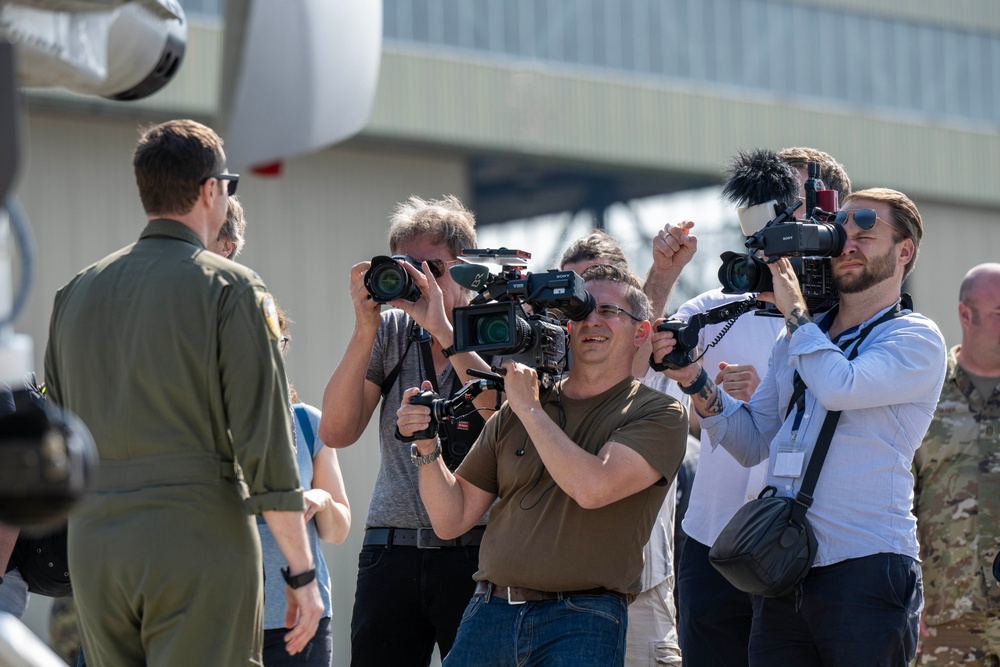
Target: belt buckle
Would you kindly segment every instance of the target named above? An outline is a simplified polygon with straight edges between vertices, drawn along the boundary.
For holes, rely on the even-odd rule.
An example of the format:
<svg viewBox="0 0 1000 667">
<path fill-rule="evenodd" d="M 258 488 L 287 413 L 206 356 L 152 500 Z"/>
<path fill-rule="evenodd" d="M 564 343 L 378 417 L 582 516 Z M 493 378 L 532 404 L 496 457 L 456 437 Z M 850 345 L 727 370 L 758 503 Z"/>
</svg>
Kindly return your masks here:
<svg viewBox="0 0 1000 667">
<path fill-rule="evenodd" d="M 434 533 L 432 528 L 417 528 L 417 543 L 416 545 L 418 549 L 442 549 L 440 543 L 436 544 L 432 543 L 432 540 L 436 540 L 440 541 Z"/>
<path fill-rule="evenodd" d="M 510 594 L 511 596 L 511 587 L 507 586 L 507 600 L 509 605 L 522 605 L 526 603 L 526 600 L 515 601 L 511 599 Z"/>
</svg>

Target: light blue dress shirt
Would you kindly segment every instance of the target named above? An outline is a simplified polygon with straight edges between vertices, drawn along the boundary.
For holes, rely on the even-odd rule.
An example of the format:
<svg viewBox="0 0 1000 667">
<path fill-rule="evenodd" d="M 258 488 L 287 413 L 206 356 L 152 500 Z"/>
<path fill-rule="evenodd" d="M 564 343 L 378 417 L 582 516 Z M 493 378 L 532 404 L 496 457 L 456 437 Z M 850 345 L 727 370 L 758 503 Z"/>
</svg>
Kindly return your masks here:
<svg viewBox="0 0 1000 667">
<path fill-rule="evenodd" d="M 767 483 L 777 488 L 779 496 L 795 496 L 801 485 L 806 466 L 796 477 L 775 475 L 775 465 L 779 448 L 791 442 L 796 419 L 794 406 L 786 418 L 796 370 L 808 387 L 795 441 L 804 447 L 806 465 L 829 409 L 843 411 L 815 489 L 814 503 L 807 516 L 817 535 L 818 551 L 814 567 L 880 553 L 894 553 L 919 558 L 915 518 L 912 512 L 913 492 L 912 461 L 933 416 L 946 371 L 946 346 L 938 327 L 928 318 L 905 310 L 903 314 L 875 327 L 860 345 L 858 356 L 851 361 L 816 322 L 799 327 L 790 338 L 782 335 L 773 347 L 766 375 L 748 404 L 722 393 L 723 413 L 700 420 L 711 436 L 746 467 L 769 458 Z M 849 352 L 862 327 L 885 313 L 884 309 L 860 326 L 842 333 L 837 339 Z"/>
</svg>

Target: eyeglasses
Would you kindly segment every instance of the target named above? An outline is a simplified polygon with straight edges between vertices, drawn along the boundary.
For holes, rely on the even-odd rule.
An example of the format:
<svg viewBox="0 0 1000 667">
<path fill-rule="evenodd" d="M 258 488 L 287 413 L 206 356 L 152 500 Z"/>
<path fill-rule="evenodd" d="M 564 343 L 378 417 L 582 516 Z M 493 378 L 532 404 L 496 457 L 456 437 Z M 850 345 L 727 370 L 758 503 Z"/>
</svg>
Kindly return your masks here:
<svg viewBox="0 0 1000 667">
<path fill-rule="evenodd" d="M 833 222 L 842 226 L 847 223 L 850 218 L 853 217 L 855 224 L 861 229 L 866 231 L 871 230 L 879 219 L 876 212 L 872 209 L 856 209 L 852 210 L 844 210 L 838 211 Z"/>
<path fill-rule="evenodd" d="M 223 173 L 218 174 L 212 174 L 202 179 L 198 185 L 202 185 L 212 178 L 220 181 L 227 180 L 227 192 L 228 196 L 232 196 L 236 193 L 239 180 L 239 174 Z"/>
<path fill-rule="evenodd" d="M 616 317 L 620 314 L 626 315 L 633 320 L 637 322 L 643 321 L 643 320 L 629 311 L 615 304 L 610 304 L 605 303 L 595 305 L 595 311 L 600 318 L 607 319 L 611 319 Z"/>
<path fill-rule="evenodd" d="M 286 336 L 282 336 L 279 340 L 279 348 L 282 353 L 286 352 L 290 339 L 290 337 Z"/>
</svg>

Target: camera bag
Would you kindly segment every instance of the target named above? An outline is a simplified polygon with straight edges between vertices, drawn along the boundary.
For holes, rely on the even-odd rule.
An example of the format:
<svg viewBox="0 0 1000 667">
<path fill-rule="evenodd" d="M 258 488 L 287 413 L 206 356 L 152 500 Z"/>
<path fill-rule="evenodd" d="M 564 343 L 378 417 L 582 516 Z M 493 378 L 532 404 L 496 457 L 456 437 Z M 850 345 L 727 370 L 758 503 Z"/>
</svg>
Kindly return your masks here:
<svg viewBox="0 0 1000 667">
<path fill-rule="evenodd" d="M 709 561 L 733 586 L 745 592 L 766 597 L 777 597 L 790 594 L 806 577 L 815 558 L 818 543 L 805 515 L 813 502 L 813 493 L 841 413 L 836 410 L 827 413 L 799 491 L 795 497 L 776 497 L 776 487 L 767 486 L 757 498 L 743 505 L 724 528 L 709 551 Z M 912 307 L 908 295 L 903 295 L 902 302 L 860 331 L 847 358 L 852 361 L 857 355 L 862 342 L 876 326 L 901 314 Z M 803 399 L 806 386 L 796 371 L 794 388 L 786 413 L 790 414 L 793 406 Z M 831 312 L 828 321 L 832 323 L 836 312 Z"/>
</svg>

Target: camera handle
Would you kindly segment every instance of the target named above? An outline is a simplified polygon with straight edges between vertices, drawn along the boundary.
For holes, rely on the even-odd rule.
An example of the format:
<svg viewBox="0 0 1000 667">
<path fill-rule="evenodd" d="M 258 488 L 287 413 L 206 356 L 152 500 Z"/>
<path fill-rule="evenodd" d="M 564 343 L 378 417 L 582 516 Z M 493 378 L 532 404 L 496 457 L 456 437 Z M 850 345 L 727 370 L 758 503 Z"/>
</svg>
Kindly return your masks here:
<svg viewBox="0 0 1000 667">
<path fill-rule="evenodd" d="M 699 361 L 708 349 L 717 345 L 740 316 L 753 310 L 764 310 L 767 304 L 758 300 L 754 295 L 746 299 L 721 305 L 693 315 L 687 323 L 677 320 L 667 320 L 657 327 L 657 331 L 670 331 L 674 333 L 677 343 L 674 350 L 657 363 L 651 354 L 649 362 L 651 368 L 658 372 L 683 368 Z M 690 352 L 697 347 L 698 334 L 705 325 L 726 323 L 722 330 L 698 357 L 692 359 Z"/>
</svg>

